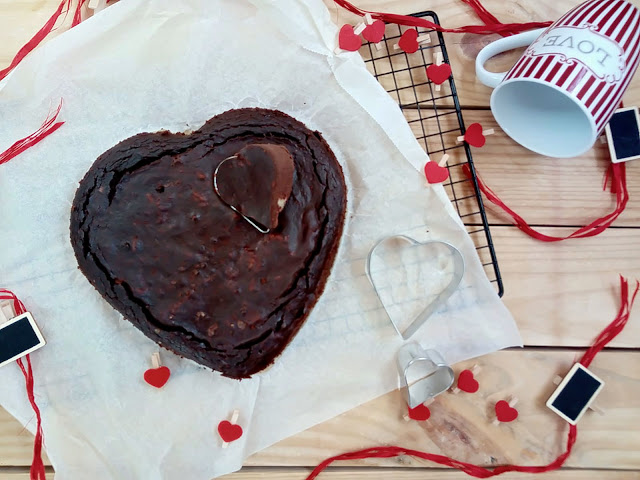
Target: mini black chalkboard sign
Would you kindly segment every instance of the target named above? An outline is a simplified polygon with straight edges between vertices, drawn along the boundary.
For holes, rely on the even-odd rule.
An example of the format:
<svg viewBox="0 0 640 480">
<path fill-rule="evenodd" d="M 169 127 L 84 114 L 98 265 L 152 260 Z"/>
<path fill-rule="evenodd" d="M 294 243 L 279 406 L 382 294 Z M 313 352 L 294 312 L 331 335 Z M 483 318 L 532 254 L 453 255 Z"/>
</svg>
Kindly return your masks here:
<svg viewBox="0 0 640 480">
<path fill-rule="evenodd" d="M 593 401 L 604 385 L 604 382 L 579 363 L 576 363 L 562 381 L 546 403 L 549 408 L 571 424 L 575 425 Z"/>
<path fill-rule="evenodd" d="M 30 313 L 27 312 L 12 319 L 0 325 L 0 367 L 16 360 L 36 350 L 45 345 L 45 341 L 34 320 Z"/>
<path fill-rule="evenodd" d="M 617 163 L 636 159 L 640 158 L 640 117 L 638 111 L 638 107 L 631 107 L 617 110 L 612 117 L 605 130 L 611 158 L 613 163 Z"/>
</svg>

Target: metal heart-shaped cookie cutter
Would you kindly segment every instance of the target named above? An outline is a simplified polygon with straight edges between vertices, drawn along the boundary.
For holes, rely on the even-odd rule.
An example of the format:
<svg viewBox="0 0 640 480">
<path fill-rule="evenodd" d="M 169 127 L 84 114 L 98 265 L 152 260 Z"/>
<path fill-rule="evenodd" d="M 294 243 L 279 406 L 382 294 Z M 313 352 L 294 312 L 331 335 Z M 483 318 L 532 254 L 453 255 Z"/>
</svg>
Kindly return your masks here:
<svg viewBox="0 0 640 480">
<path fill-rule="evenodd" d="M 397 364 L 401 382 L 401 387 L 408 405 L 412 409 L 449 389 L 454 381 L 454 372 L 437 351 L 423 349 L 418 343 L 412 342 L 404 345 L 397 353 Z"/>
<path fill-rule="evenodd" d="M 366 263 L 366 272 L 375 292 L 380 300 L 387 316 L 398 334 L 405 340 L 409 339 L 426 321 L 433 312 L 448 300 L 448 299 L 457 289 L 464 275 L 465 269 L 464 259 L 461 253 L 457 248 L 450 244 L 442 241 L 435 241 L 419 242 L 412 238 L 404 235 L 393 235 L 381 239 L 372 247 L 368 255 Z M 373 256 L 377 248 L 384 243 L 395 239 L 404 240 L 413 246 L 436 245 L 440 245 L 449 250 L 452 256 L 453 264 L 453 276 L 449 283 L 437 296 L 412 322 L 402 333 L 392 318 L 383 302 L 378 289 L 371 274 L 371 264 Z"/>
</svg>

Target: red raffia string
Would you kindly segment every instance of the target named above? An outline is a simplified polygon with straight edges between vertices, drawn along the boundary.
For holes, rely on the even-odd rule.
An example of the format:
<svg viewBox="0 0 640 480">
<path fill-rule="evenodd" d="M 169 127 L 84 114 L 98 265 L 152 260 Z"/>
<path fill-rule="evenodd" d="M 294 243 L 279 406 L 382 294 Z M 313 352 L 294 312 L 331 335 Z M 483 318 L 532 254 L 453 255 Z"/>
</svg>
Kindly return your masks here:
<svg viewBox="0 0 640 480">
<path fill-rule="evenodd" d="M 372 18 L 389 23 L 414 27 L 421 27 L 436 30 L 441 32 L 460 33 L 469 33 L 484 34 L 497 33 L 505 36 L 515 34 L 523 31 L 550 26 L 552 22 L 538 22 L 516 23 L 503 24 L 494 16 L 484 8 L 478 0 L 461 0 L 465 3 L 469 5 L 484 24 L 484 26 L 475 25 L 452 28 L 446 28 L 422 18 L 403 15 L 376 12 L 364 10 L 357 7 L 346 0 L 334 0 L 334 2 L 346 10 L 356 15 L 363 16 L 367 13 L 371 14 Z"/>
<path fill-rule="evenodd" d="M 38 130 L 28 136 L 17 141 L 5 151 L 0 153 L 0 165 L 6 163 L 29 148 L 35 145 L 53 133 L 65 123 L 63 121 L 55 122 L 58 116 L 62 107 L 63 102 L 61 100 L 56 110 L 50 112 L 45 120 Z"/>
<path fill-rule="evenodd" d="M 34 50 L 53 29 L 58 19 L 66 8 L 65 15 L 69 11 L 72 0 L 62 0 L 54 13 L 40 30 L 20 49 L 13 59 L 10 65 L 4 69 L 0 71 L 0 81 L 6 77 L 30 52 Z"/>
<path fill-rule="evenodd" d="M 33 372 L 30 355 L 26 355 L 26 361 L 27 365 L 26 369 L 21 358 L 16 361 L 25 378 L 26 388 L 29 401 L 35 413 L 37 421 L 37 427 L 34 442 L 33 458 L 30 470 L 30 480 L 46 480 L 46 474 L 44 464 L 42 458 L 42 453 L 44 437 L 42 427 L 42 421 L 40 411 L 35 400 L 34 389 L 34 381 Z M 13 303 L 13 307 L 17 315 L 25 313 L 26 309 L 23 304 L 11 291 L 4 289 L 0 289 L 0 300 L 11 300 Z"/>
<path fill-rule="evenodd" d="M 342 454 L 326 459 L 315 468 L 306 480 L 313 480 L 332 463 L 342 460 L 356 460 L 372 458 L 388 458 L 406 455 L 430 461 L 442 465 L 458 469 L 471 476 L 478 478 L 488 478 L 509 472 L 541 473 L 559 469 L 568 458 L 577 439 L 577 427 L 570 424 L 565 451 L 552 462 L 546 465 L 536 466 L 503 465 L 490 469 L 464 462 L 454 460 L 445 456 L 394 446 L 376 447 Z M 640 283 L 636 282 L 635 291 L 630 298 L 628 281 L 620 275 L 621 299 L 621 306 L 616 317 L 598 336 L 591 347 L 587 350 L 580 360 L 581 365 L 588 367 L 596 355 L 612 340 L 622 331 L 629 318 L 630 312 L 640 287 Z"/>
<path fill-rule="evenodd" d="M 76 5 L 76 9 L 74 15 L 71 27 L 72 28 L 79 24 L 82 20 L 81 15 L 81 11 L 83 6 L 86 2 L 88 0 L 78 0 L 78 4 Z"/>
<path fill-rule="evenodd" d="M 512 218 L 516 226 L 525 233 L 534 238 L 546 242 L 555 242 L 575 238 L 583 238 L 595 236 L 601 233 L 609 227 L 620 215 L 624 211 L 629 199 L 626 180 L 626 170 L 624 162 L 616 164 L 611 164 L 605 176 L 605 190 L 608 179 L 611 178 L 611 185 L 610 189 L 611 193 L 616 195 L 616 206 L 614 210 L 608 214 L 595 220 L 564 237 L 549 236 L 534 229 L 518 214 L 505 204 L 492 189 L 485 184 L 479 175 L 477 177 L 478 187 L 485 195 L 488 200 L 500 208 Z M 463 171 L 468 178 L 471 178 L 471 173 L 468 165 L 463 165 Z"/>
</svg>

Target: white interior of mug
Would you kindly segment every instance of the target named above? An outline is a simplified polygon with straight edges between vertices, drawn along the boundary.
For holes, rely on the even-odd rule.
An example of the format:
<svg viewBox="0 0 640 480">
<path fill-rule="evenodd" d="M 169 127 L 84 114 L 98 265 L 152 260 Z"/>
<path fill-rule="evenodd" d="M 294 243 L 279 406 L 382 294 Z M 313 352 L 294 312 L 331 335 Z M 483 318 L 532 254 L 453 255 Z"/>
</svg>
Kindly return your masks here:
<svg viewBox="0 0 640 480">
<path fill-rule="evenodd" d="M 553 86 L 538 80 L 526 79 L 513 79 L 499 85 L 494 91 L 491 98 L 491 110 L 501 128 L 513 139 L 525 147 L 537 153 L 548 156 L 562 158 L 578 156 L 592 147 L 596 139 L 596 126 L 587 110 L 577 100 Z"/>
</svg>

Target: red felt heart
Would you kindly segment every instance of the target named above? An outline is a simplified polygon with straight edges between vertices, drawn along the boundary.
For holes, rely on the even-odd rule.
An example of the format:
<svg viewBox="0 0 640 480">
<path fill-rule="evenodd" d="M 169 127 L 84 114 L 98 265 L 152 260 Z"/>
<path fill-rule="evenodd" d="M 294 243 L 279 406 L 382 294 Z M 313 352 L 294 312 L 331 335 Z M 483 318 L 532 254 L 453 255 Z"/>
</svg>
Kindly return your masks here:
<svg viewBox="0 0 640 480">
<path fill-rule="evenodd" d="M 398 44 L 401 49 L 407 53 L 415 53 L 418 49 L 418 44 L 417 39 L 418 35 L 417 30 L 412 28 L 405 31 L 399 40 Z"/>
<path fill-rule="evenodd" d="M 162 367 L 149 369 L 144 373 L 144 380 L 150 385 L 154 387 L 159 388 L 163 387 L 167 382 L 169 378 L 171 373 L 169 368 L 165 366 L 160 366 Z"/>
<path fill-rule="evenodd" d="M 449 176 L 448 168 L 439 166 L 437 162 L 431 161 L 426 163 L 424 170 L 427 181 L 431 184 L 440 183 L 444 182 Z"/>
<path fill-rule="evenodd" d="M 339 36 L 339 47 L 344 50 L 349 51 L 357 51 L 361 46 L 362 42 L 359 36 L 354 33 L 353 25 L 346 24 L 340 29 Z"/>
<path fill-rule="evenodd" d="M 422 404 L 412 409 L 410 407 L 408 410 L 408 416 L 412 419 L 418 421 L 424 421 L 430 418 L 431 413 L 428 407 Z"/>
<path fill-rule="evenodd" d="M 371 25 L 367 25 L 365 29 L 363 30 L 362 35 L 367 41 L 374 43 L 378 43 L 383 39 L 385 32 L 385 23 L 380 20 L 375 20 Z"/>
<path fill-rule="evenodd" d="M 464 136 L 464 140 L 470 145 L 476 147 L 480 147 L 484 146 L 486 139 L 483 133 L 483 127 L 478 123 L 474 123 L 468 126 Z"/>
<path fill-rule="evenodd" d="M 496 403 L 495 408 L 497 419 L 501 422 L 510 422 L 514 420 L 518 417 L 518 412 L 514 407 L 509 406 L 508 402 L 504 400 L 501 400 Z"/>
<path fill-rule="evenodd" d="M 468 393 L 474 393 L 478 391 L 479 387 L 478 381 L 474 379 L 473 371 L 469 370 L 463 370 L 458 377 L 458 381 L 457 386 L 459 389 Z"/>
<path fill-rule="evenodd" d="M 450 77 L 451 73 L 451 69 L 450 65 L 446 63 L 442 63 L 441 65 L 437 65 L 433 64 L 426 68 L 428 78 L 434 83 L 438 85 L 443 83 Z"/>
<path fill-rule="evenodd" d="M 233 424 L 228 421 L 224 420 L 219 423 L 218 428 L 218 432 L 223 441 L 228 443 L 238 439 L 242 436 L 243 430 L 241 426 L 237 424 Z"/>
</svg>

